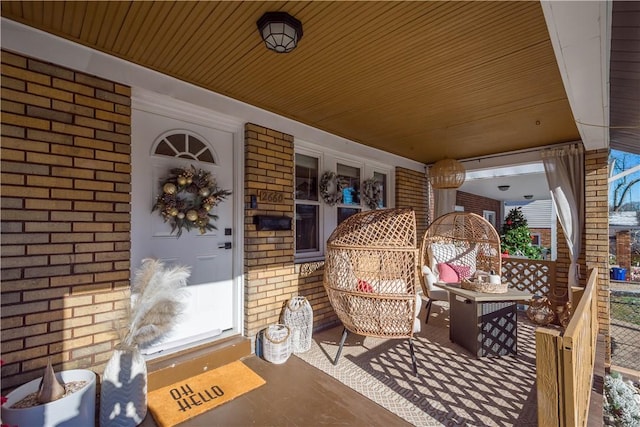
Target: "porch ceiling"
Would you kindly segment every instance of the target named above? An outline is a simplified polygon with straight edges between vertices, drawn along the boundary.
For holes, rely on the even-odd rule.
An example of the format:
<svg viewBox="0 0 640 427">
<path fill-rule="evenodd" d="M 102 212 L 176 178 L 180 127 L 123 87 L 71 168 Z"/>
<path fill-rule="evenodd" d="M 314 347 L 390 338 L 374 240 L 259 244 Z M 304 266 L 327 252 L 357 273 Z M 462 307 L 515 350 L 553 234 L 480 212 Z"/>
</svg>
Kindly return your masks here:
<svg viewBox="0 0 640 427">
<path fill-rule="evenodd" d="M 68 39 L 363 144 L 429 164 L 444 157 L 467 158 L 576 140 L 580 138 L 563 85 L 540 2 L 93 2 L 1 2 L 1 16 Z M 265 11 L 287 11 L 303 23 L 304 35 L 297 49 L 288 54 L 276 54 L 264 48 L 255 23 Z"/>
</svg>

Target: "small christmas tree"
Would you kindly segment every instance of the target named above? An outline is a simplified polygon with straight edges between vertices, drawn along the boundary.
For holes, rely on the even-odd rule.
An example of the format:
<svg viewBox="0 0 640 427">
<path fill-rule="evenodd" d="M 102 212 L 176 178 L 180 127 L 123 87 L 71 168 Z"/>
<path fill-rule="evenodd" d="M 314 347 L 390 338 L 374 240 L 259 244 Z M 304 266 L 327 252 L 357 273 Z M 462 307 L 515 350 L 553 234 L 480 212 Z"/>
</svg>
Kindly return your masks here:
<svg viewBox="0 0 640 427">
<path fill-rule="evenodd" d="M 531 245 L 532 237 L 525 217 L 520 207 L 512 209 L 508 214 L 502 227 L 501 240 L 501 245 L 503 253 L 507 253 L 512 255 L 525 256 L 530 259 L 541 259 L 541 248 L 537 246 Z"/>
</svg>

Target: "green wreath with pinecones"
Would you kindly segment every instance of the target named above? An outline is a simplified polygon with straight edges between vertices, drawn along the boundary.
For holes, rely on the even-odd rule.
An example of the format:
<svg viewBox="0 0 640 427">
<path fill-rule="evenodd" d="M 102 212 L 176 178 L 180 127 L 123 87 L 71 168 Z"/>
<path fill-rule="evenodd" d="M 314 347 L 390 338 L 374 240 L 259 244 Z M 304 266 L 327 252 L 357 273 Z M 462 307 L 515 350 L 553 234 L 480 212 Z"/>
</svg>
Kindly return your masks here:
<svg viewBox="0 0 640 427">
<path fill-rule="evenodd" d="M 176 231 L 176 237 L 180 237 L 184 230 L 198 229 L 202 235 L 208 231 L 217 229 L 215 222 L 219 217 L 210 211 L 230 195 L 231 191 L 219 188 L 211 173 L 201 169 L 196 169 L 193 165 L 187 168 L 175 168 L 170 170 L 170 175 L 161 184 L 161 193 L 157 198 L 151 212 L 158 211 L 165 222 L 170 222 L 172 235 Z"/>
</svg>

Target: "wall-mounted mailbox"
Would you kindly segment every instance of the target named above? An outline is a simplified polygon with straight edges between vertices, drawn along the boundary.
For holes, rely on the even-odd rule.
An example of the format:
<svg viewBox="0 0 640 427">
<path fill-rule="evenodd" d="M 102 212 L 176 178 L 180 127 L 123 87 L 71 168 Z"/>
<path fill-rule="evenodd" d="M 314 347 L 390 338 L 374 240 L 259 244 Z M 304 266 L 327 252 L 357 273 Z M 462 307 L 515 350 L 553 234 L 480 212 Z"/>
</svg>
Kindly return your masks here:
<svg viewBox="0 0 640 427">
<path fill-rule="evenodd" d="M 255 215 L 254 218 L 254 223 L 258 231 L 268 231 L 287 230 L 291 230 L 291 217 L 281 216 Z"/>
</svg>

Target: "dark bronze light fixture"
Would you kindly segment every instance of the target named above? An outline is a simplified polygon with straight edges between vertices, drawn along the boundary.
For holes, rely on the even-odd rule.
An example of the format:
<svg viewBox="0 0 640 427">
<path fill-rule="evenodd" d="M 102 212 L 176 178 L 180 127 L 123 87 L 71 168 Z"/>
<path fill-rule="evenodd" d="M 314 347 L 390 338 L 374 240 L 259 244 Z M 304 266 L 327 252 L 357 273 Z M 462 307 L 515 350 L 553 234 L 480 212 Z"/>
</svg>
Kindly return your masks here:
<svg viewBox="0 0 640 427">
<path fill-rule="evenodd" d="M 528 195 L 524 195 L 523 197 L 528 200 L 532 199 L 533 197 L 533 195 L 529 194 Z"/>
<path fill-rule="evenodd" d="M 507 191 L 510 187 L 510 185 L 499 185 L 498 188 L 501 191 Z"/>
<path fill-rule="evenodd" d="M 257 22 L 258 28 L 267 48 L 279 53 L 286 53 L 295 49 L 303 34 L 301 22 L 292 16 L 285 12 L 266 12 Z"/>
</svg>

